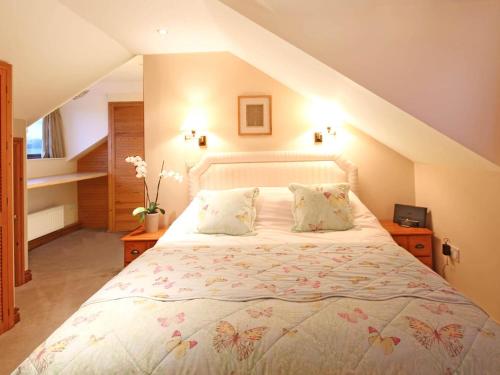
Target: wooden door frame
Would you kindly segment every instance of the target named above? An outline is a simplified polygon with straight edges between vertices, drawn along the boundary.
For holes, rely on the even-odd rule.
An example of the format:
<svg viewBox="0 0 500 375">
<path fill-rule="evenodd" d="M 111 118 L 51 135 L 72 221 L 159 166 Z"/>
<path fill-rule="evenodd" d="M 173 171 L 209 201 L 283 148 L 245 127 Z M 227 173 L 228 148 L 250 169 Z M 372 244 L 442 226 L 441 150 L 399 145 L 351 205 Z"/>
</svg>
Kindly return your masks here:
<svg viewBox="0 0 500 375">
<path fill-rule="evenodd" d="M 14 178 L 14 215 L 16 215 L 20 232 L 16 233 L 14 223 L 14 265 L 15 285 L 16 287 L 22 285 L 31 279 L 29 276 L 32 272 L 25 270 L 25 199 L 24 162 L 25 154 L 24 156 L 25 143 L 24 138 L 18 137 L 14 137 L 13 140 L 14 148 L 13 146 L 14 157 L 13 161 L 14 177 L 17 175 L 21 177 L 19 181 Z M 19 156 L 15 154 L 16 144 L 20 145 L 21 152 Z"/>
<path fill-rule="evenodd" d="M 144 101 L 132 101 L 128 102 L 108 102 L 108 200 L 108 232 L 116 232 L 115 217 L 115 176 L 114 172 L 116 159 L 115 154 L 115 142 L 114 111 L 114 107 L 122 107 L 134 105 L 139 106 L 144 106 Z M 144 146 L 144 153 L 145 151 L 145 144 Z"/>
<path fill-rule="evenodd" d="M 2 292 L 0 296 L 3 319 L 0 322 L 0 333 L 1 333 L 13 327 L 15 323 L 14 300 L 14 278 L 13 243 L 12 239 L 13 233 L 13 211 L 12 204 L 13 200 L 12 181 L 13 176 L 12 157 L 12 66 L 6 62 L 0 61 L 0 153 L 0 163 L 2 163 L 1 174 L 2 193 L 0 197 L 1 201 L 1 210 L 0 220 L 2 228 L 1 264 L 2 274 L 1 280 Z"/>
</svg>

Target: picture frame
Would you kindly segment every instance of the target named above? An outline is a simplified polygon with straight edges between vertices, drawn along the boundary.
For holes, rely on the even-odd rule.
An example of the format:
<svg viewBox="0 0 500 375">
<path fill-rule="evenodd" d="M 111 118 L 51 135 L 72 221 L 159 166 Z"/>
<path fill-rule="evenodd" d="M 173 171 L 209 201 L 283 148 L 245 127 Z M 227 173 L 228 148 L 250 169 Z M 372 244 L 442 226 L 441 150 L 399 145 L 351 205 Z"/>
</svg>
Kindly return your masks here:
<svg viewBox="0 0 500 375">
<path fill-rule="evenodd" d="M 272 135 L 272 99 L 271 95 L 254 95 L 250 96 L 238 96 L 238 134 L 242 136 L 253 135 Z"/>
</svg>

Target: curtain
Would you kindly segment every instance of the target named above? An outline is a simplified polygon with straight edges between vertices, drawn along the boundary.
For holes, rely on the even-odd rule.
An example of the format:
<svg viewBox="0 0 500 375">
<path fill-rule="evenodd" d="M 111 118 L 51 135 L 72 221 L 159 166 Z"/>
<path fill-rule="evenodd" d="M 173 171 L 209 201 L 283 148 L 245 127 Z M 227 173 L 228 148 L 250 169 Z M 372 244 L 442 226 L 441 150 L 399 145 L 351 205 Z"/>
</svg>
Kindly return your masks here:
<svg viewBox="0 0 500 375">
<path fill-rule="evenodd" d="M 59 110 L 56 110 L 45 117 L 44 116 L 42 130 L 43 128 L 43 143 L 42 158 L 61 158 L 65 157 L 65 152 L 63 136 L 63 128 L 62 119 Z"/>
</svg>

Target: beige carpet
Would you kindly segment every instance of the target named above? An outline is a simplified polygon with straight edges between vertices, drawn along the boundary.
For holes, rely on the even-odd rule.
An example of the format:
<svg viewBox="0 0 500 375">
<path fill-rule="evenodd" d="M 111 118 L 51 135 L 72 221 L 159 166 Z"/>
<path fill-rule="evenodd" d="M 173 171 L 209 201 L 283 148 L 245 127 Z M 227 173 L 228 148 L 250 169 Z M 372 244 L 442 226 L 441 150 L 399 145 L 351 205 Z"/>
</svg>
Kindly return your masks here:
<svg viewBox="0 0 500 375">
<path fill-rule="evenodd" d="M 33 280 L 15 290 L 16 306 L 20 308 L 21 320 L 14 328 L 0 336 L 0 375 L 9 374 L 46 338 L 62 323 L 89 297 L 98 290 L 101 286 L 122 269 L 123 263 L 123 252 L 119 234 L 111 234 L 99 231 L 85 230 L 80 230 L 33 250 L 29 254 L 29 266 L 33 274 Z"/>
</svg>

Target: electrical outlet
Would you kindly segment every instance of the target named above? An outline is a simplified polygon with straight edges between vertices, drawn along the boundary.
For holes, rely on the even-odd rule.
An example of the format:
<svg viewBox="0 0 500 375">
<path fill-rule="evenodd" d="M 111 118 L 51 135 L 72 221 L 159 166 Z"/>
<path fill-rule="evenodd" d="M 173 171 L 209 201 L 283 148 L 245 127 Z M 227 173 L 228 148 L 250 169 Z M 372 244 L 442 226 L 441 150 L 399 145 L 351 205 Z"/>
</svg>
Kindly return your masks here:
<svg viewBox="0 0 500 375">
<path fill-rule="evenodd" d="M 451 250 L 451 259 L 456 263 L 460 263 L 460 249 L 454 245 L 450 244 Z"/>
</svg>

